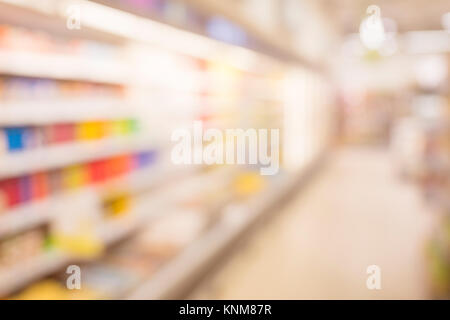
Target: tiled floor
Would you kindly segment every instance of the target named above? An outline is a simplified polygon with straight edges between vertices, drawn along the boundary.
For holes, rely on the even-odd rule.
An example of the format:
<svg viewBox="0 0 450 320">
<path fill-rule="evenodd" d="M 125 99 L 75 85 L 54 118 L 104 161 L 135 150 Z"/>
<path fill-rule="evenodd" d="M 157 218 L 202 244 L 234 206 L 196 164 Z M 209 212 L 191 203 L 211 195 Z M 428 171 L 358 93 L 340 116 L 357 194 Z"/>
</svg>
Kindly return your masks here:
<svg viewBox="0 0 450 320">
<path fill-rule="evenodd" d="M 265 225 L 214 274 L 205 281 L 190 297 L 194 299 L 391 299 L 411 299 L 427 297 L 423 248 L 425 239 L 430 230 L 431 216 L 422 201 L 417 189 L 411 184 L 400 179 L 393 170 L 388 152 L 381 149 L 353 147 L 337 151 L 319 175 L 290 202 L 287 206 Z M 381 269 L 381 290 L 368 290 L 366 286 L 366 268 L 370 265 L 378 265 Z"/>
</svg>

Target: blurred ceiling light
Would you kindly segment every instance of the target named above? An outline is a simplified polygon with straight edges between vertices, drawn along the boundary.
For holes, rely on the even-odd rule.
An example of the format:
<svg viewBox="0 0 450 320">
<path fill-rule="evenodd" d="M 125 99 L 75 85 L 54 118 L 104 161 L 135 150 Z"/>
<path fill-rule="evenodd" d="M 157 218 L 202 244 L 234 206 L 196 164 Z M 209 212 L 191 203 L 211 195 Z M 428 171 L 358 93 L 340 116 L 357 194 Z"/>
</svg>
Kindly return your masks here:
<svg viewBox="0 0 450 320">
<path fill-rule="evenodd" d="M 446 12 L 448 13 L 443 14 L 442 18 L 441 22 L 442 20 L 442 25 L 444 29 L 448 32 L 450 32 L 450 12 Z"/>
<path fill-rule="evenodd" d="M 386 38 L 385 30 L 381 16 L 381 11 L 379 7 L 374 5 L 372 5 L 367 8 L 366 13 L 370 15 L 364 19 L 361 23 L 359 31 L 361 41 L 368 49 L 375 50 L 379 49 L 382 45 Z"/>
<path fill-rule="evenodd" d="M 447 62 L 444 56 L 440 55 L 431 55 L 429 56 L 421 57 L 415 66 L 414 70 L 417 82 L 422 87 L 428 89 L 434 89 L 438 87 L 447 77 L 447 71 L 448 67 Z"/>
<path fill-rule="evenodd" d="M 349 34 L 344 40 L 341 48 L 341 52 L 343 56 L 349 57 L 356 56 L 361 57 L 364 55 L 365 49 L 361 43 L 358 34 Z"/>
</svg>

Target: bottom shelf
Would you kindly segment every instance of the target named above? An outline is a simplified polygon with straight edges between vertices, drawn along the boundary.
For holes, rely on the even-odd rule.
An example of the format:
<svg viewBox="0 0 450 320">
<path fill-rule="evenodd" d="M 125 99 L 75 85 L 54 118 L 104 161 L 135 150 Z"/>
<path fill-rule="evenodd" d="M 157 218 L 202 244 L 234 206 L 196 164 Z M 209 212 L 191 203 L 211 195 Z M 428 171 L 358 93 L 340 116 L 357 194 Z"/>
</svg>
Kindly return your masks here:
<svg viewBox="0 0 450 320">
<path fill-rule="evenodd" d="M 270 188 L 246 201 L 239 203 L 231 203 L 224 208 L 220 219 L 199 238 L 190 245 L 146 282 L 137 287 L 126 299 L 135 300 L 177 299 L 192 286 L 208 267 L 217 258 L 243 234 L 265 213 L 279 202 L 298 182 L 298 177 L 285 177 L 282 179 L 276 180 Z"/>
<path fill-rule="evenodd" d="M 53 272 L 56 272 L 70 263 L 70 257 L 56 250 L 55 251 L 51 251 L 31 259 L 22 264 L 11 269 L 6 272 L 0 272 L 0 296 L 4 296 L 10 293 L 14 288 L 18 288 L 41 278 Z"/>
<path fill-rule="evenodd" d="M 308 177 L 321 162 L 316 160 L 314 166 L 297 173 L 284 173 L 268 179 L 262 178 L 255 172 L 249 173 L 231 168 L 207 171 L 175 186 L 169 185 L 156 193 L 152 190 L 151 197 L 143 193 L 134 216 L 137 220 L 131 219 L 130 223 L 124 220 L 106 226 L 102 233 L 104 242 L 110 247 L 102 256 L 91 261 L 79 261 L 83 288 L 78 292 L 65 288 L 67 274 L 56 272 L 74 261 L 64 257 L 48 258 L 42 264 L 45 270 L 41 273 L 34 271 L 33 279 L 24 277 L 23 281 L 13 281 L 9 286 L 7 280 L 4 287 L 9 289 L 44 278 L 13 297 L 17 299 L 40 299 L 41 295 L 69 299 L 132 299 L 136 300 L 153 299 L 170 299 L 183 298 L 212 266 L 221 257 L 267 213 L 274 212 L 277 205 L 302 183 L 309 181 Z M 17 276 L 27 273 L 25 269 L 21 268 L 13 271 Z M 53 276 L 47 277 L 51 270 L 55 271 Z M 10 272 L 7 277 L 14 278 Z"/>
</svg>

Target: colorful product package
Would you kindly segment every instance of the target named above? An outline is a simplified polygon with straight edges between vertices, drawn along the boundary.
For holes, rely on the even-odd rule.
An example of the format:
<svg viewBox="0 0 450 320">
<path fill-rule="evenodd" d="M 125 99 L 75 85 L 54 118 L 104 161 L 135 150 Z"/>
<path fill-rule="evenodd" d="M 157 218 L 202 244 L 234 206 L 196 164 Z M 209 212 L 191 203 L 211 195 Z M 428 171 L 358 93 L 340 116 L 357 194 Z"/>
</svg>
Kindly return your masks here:
<svg viewBox="0 0 450 320">
<path fill-rule="evenodd" d="M 67 123 L 63 123 L 61 124 L 56 124 L 45 127 L 45 131 L 46 141 L 49 144 L 70 142 L 76 140 L 76 128 L 75 124 Z"/>
<path fill-rule="evenodd" d="M 100 161 L 95 161 L 90 163 L 87 165 L 88 169 L 89 178 L 89 182 L 94 184 L 103 182 L 108 179 L 110 175 L 107 160 L 98 160 Z"/>
<path fill-rule="evenodd" d="M 31 176 L 23 176 L 18 178 L 19 182 L 20 200 L 21 204 L 29 202 L 32 200 L 32 191 Z"/>
<path fill-rule="evenodd" d="M 11 179 L 4 180 L 0 182 L 0 189 L 4 199 L 7 208 L 13 207 L 21 203 L 21 196 L 19 180 L 18 178 L 9 178 Z"/>
<path fill-rule="evenodd" d="M 44 137 L 43 133 L 42 128 L 36 127 L 28 127 L 24 129 L 23 138 L 23 145 L 25 149 L 32 149 L 43 145 L 44 143 Z"/>
<path fill-rule="evenodd" d="M 132 199 L 130 195 L 126 193 L 122 193 L 124 194 L 116 194 L 111 196 L 105 200 L 103 205 L 105 212 L 106 216 L 112 218 L 121 216 L 126 213 L 130 211 Z"/>
<path fill-rule="evenodd" d="M 8 151 L 13 151 L 11 152 L 23 150 L 25 147 L 24 141 L 25 139 L 25 128 L 19 127 L 12 127 L 10 128 L 5 128 L 6 139 L 7 143 L 7 147 Z"/>
<path fill-rule="evenodd" d="M 75 165 L 63 169 L 62 174 L 63 186 L 64 190 L 70 190 L 78 188 L 84 185 L 88 182 L 88 172 L 85 165 Z"/>
<path fill-rule="evenodd" d="M 43 172 L 39 172 L 31 175 L 31 182 L 32 198 L 35 199 L 41 199 L 46 197 L 49 193 L 49 175 Z"/>
<path fill-rule="evenodd" d="M 140 168 L 145 167 L 149 165 L 154 163 L 156 160 L 157 154 L 158 153 L 154 150 L 150 151 L 146 151 L 140 152 L 139 153 L 135 155 L 135 160 L 137 163 L 137 167 Z"/>
<path fill-rule="evenodd" d="M 77 139 L 82 140 L 97 140 L 103 138 L 105 135 L 105 128 L 104 124 L 100 121 L 97 121 L 93 122 L 88 122 L 82 123 L 77 125 Z"/>
<path fill-rule="evenodd" d="M 48 185 L 49 193 L 54 194 L 59 192 L 63 190 L 64 188 L 63 177 L 63 173 L 62 169 L 57 169 L 49 172 L 47 174 Z"/>
</svg>

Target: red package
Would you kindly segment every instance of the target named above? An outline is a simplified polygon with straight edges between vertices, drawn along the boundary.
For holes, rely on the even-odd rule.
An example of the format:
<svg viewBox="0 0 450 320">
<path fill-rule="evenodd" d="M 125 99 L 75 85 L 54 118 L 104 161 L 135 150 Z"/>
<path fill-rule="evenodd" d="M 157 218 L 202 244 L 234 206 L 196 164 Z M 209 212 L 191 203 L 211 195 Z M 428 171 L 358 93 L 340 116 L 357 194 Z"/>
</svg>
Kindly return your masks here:
<svg viewBox="0 0 450 320">
<path fill-rule="evenodd" d="M 110 175 L 109 170 L 109 166 L 107 160 L 99 160 L 101 161 L 96 161 L 89 164 L 88 165 L 89 181 L 92 183 L 99 183 L 105 181 Z"/>
<path fill-rule="evenodd" d="M 76 133 L 75 126 L 74 124 L 69 124 L 65 123 L 67 124 L 57 124 L 48 126 L 46 129 L 47 142 L 51 144 L 54 143 L 62 143 L 67 142 L 74 141 Z"/>
<path fill-rule="evenodd" d="M 0 183 L 0 188 L 1 192 L 4 196 L 4 200 L 8 208 L 15 206 L 21 203 L 21 199 L 20 182 L 18 178 L 11 178 L 13 179 L 8 179 L 1 182 Z"/>
</svg>

